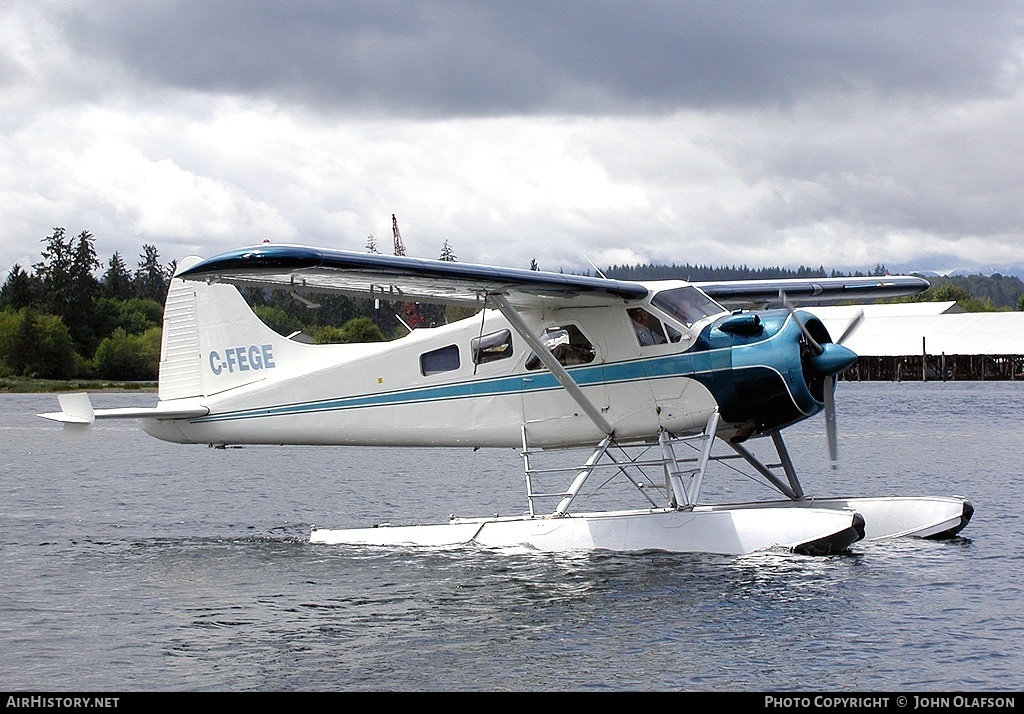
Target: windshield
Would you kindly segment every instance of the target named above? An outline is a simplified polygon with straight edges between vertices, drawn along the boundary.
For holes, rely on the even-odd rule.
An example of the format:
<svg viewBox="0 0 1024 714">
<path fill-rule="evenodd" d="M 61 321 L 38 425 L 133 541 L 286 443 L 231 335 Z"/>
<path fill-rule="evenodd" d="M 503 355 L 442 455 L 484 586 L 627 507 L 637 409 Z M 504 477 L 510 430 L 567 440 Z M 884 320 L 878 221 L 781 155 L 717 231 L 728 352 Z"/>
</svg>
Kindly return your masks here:
<svg viewBox="0 0 1024 714">
<path fill-rule="evenodd" d="M 652 304 L 678 320 L 688 326 L 707 316 L 728 312 L 724 308 L 696 288 L 690 287 L 683 287 L 660 292 L 651 300 Z"/>
</svg>

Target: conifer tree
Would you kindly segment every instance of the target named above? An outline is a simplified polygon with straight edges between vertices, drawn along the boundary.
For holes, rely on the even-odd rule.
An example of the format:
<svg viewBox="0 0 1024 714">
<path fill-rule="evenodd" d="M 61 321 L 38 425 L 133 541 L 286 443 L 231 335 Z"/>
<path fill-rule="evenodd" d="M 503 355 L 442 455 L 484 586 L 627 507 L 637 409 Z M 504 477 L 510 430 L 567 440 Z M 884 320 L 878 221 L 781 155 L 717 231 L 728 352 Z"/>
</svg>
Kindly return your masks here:
<svg viewBox="0 0 1024 714">
<path fill-rule="evenodd" d="M 15 263 L 0 289 L 0 309 L 8 308 L 16 310 L 34 305 L 38 302 L 38 281 L 23 270 L 19 264 Z"/>
<path fill-rule="evenodd" d="M 42 252 L 42 260 L 33 266 L 36 275 L 44 289 L 39 307 L 45 312 L 62 316 L 66 313 L 71 300 L 73 249 L 72 242 L 66 238 L 64 227 L 56 227 L 52 234 L 43 240 L 45 246 Z"/>
<path fill-rule="evenodd" d="M 447 262 L 457 262 L 457 258 L 448 240 L 446 239 L 443 244 L 441 253 L 439 257 L 439 260 Z"/>
<path fill-rule="evenodd" d="M 107 297 L 119 300 L 127 300 L 133 296 L 132 276 L 119 252 L 115 252 L 108 261 L 107 269 L 102 278 L 103 293 Z"/>
<path fill-rule="evenodd" d="M 155 245 L 145 244 L 143 249 L 135 276 L 136 295 L 140 297 L 154 300 L 161 304 L 164 303 L 169 282 L 167 272 L 159 263 L 159 254 Z"/>
<path fill-rule="evenodd" d="M 58 226 L 52 235 L 43 240 L 46 245 L 42 253 L 42 261 L 33 267 L 42 287 L 42 298 L 38 305 L 43 311 L 61 318 L 81 354 L 90 356 L 98 341 L 95 332 L 96 302 L 99 296 L 100 284 L 92 273 L 100 264 L 96 257 L 93 235 L 86 231 L 73 238 L 68 238 L 64 229 Z"/>
</svg>

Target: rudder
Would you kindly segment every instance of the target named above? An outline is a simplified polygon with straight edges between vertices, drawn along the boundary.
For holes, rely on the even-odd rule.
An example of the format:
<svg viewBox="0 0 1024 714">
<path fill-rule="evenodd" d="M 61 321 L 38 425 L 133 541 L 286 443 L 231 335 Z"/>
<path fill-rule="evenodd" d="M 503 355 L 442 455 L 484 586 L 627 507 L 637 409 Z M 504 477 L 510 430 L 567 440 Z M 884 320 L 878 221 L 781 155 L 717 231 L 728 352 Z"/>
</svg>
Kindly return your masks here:
<svg viewBox="0 0 1024 714">
<path fill-rule="evenodd" d="M 207 396 L 264 379 L 268 370 L 276 367 L 276 359 L 303 346 L 294 344 L 265 325 L 252 311 L 236 287 L 226 284 L 186 280 L 174 277 L 165 304 L 158 393 L 160 401 Z M 178 262 L 178 273 L 198 263 L 200 258 L 190 257 Z"/>
</svg>

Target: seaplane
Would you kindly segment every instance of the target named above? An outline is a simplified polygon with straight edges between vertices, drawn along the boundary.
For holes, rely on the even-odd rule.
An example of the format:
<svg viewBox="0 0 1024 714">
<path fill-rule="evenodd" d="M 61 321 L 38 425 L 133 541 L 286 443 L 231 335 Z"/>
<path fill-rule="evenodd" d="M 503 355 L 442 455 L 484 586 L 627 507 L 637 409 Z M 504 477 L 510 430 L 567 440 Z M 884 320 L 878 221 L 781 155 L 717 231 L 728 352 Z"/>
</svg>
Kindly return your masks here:
<svg viewBox="0 0 1024 714">
<path fill-rule="evenodd" d="M 166 298 L 156 406 L 95 410 L 87 393 L 59 394 L 60 412 L 38 415 L 76 429 L 110 417 L 136 419 L 146 433 L 169 442 L 220 447 L 254 445 L 505 448 L 521 450 L 526 507 L 517 514 L 449 518 L 447 522 L 311 527 L 309 541 L 326 545 L 527 548 L 544 552 L 586 550 L 686 552 L 737 555 L 778 549 L 804 555 L 844 554 L 854 543 L 900 537 L 951 539 L 967 525 L 974 510 L 969 500 L 959 496 L 815 496 L 805 492 L 783 438 L 785 428 L 824 412 L 830 457 L 836 460 L 835 379 L 858 359 L 842 342 L 856 321 L 836 341 L 801 300 L 861 301 L 922 292 L 929 283 L 915 276 L 852 277 L 712 282 L 662 281 L 642 282 L 264 242 L 208 258 L 181 259 Z M 250 287 L 313 295 L 328 293 L 366 297 L 392 304 L 429 303 L 474 307 L 473 316 L 441 325 L 415 328 L 391 342 L 311 345 L 277 333 L 258 319 L 241 294 Z M 709 464 L 734 459 L 771 487 L 771 499 L 707 503 L 705 481 Z M 577 511 L 586 483 L 622 481 L 639 503 Z M 769 459 L 755 455 L 754 444 L 769 445 Z M 544 456 L 577 454 L 547 466 Z"/>
</svg>

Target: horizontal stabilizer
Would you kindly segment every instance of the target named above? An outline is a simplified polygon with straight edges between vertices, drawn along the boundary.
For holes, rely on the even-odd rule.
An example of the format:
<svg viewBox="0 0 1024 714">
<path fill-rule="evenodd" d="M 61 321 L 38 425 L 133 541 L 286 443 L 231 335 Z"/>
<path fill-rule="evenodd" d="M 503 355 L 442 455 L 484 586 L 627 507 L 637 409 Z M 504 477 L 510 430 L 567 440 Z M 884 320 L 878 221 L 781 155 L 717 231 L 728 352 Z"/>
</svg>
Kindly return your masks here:
<svg viewBox="0 0 1024 714">
<path fill-rule="evenodd" d="M 147 407 L 131 407 L 94 410 L 87 393 L 59 394 L 58 399 L 62 411 L 58 412 L 38 414 L 39 417 L 67 424 L 90 424 L 97 419 L 138 419 L 143 418 L 172 419 L 195 418 L 209 414 L 209 408 L 199 406 L 185 408 Z"/>
<path fill-rule="evenodd" d="M 84 393 L 58 395 L 58 400 L 62 411 L 56 413 L 40 414 L 41 417 L 69 424 L 91 424 L 95 418 L 95 413 L 88 395 Z"/>
</svg>

